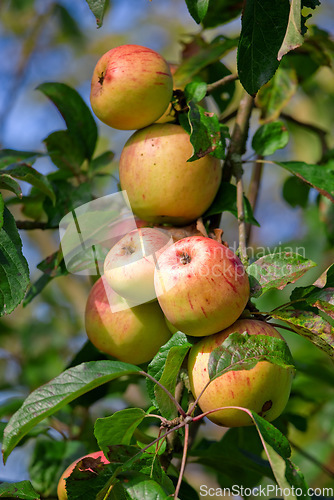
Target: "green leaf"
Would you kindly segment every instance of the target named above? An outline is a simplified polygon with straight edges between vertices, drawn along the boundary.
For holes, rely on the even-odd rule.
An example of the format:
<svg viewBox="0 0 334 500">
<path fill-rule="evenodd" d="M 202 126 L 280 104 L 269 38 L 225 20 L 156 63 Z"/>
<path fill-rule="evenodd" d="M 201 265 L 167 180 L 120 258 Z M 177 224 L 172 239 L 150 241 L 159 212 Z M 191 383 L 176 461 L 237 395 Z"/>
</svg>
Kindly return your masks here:
<svg viewBox="0 0 334 500">
<path fill-rule="evenodd" d="M 80 29 L 79 25 L 75 19 L 64 6 L 57 2 L 54 6 L 54 11 L 58 19 L 59 24 L 61 32 L 66 37 L 71 40 L 72 43 L 82 44 L 84 42 L 84 38 L 83 34 Z"/>
<path fill-rule="evenodd" d="M 181 357 L 181 356 L 185 357 L 188 351 L 196 341 L 187 337 L 183 332 L 176 332 L 165 345 L 161 347 L 159 351 L 149 364 L 148 369 L 148 374 L 155 378 L 159 382 L 164 372 L 165 366 L 168 358 L 171 359 L 169 355 L 170 350 L 173 349 L 173 354 Z M 158 408 L 158 403 L 155 396 L 155 384 L 151 380 L 147 379 L 147 389 L 153 405 Z M 177 361 L 173 369 L 173 376 L 176 378 L 178 371 L 177 368 L 179 361 Z M 177 373 L 175 373 L 176 369 Z"/>
<path fill-rule="evenodd" d="M 284 124 L 284 123 L 278 121 L 272 122 L 262 125 L 255 133 L 252 140 L 252 146 L 255 152 L 259 155 L 263 156 L 267 156 L 273 154 L 277 149 L 281 149 L 285 147 L 289 140 L 289 134 Z"/>
<path fill-rule="evenodd" d="M 126 493 L 126 498 L 130 498 L 132 500 L 165 500 L 168 496 L 160 484 L 143 474 L 136 472 L 126 472 L 125 477 L 126 481 L 122 481 L 122 487 Z"/>
<path fill-rule="evenodd" d="M 242 18 L 242 26 L 238 49 L 237 64 L 238 62 L 238 72 L 241 83 L 247 92 L 251 95 L 255 94 L 258 90 L 272 78 L 279 65 L 277 57 L 285 35 L 288 24 L 290 5 L 288 0 L 248 0 L 245 5 Z"/>
<path fill-rule="evenodd" d="M 306 273 L 310 269 L 317 265 L 312 261 L 305 258 L 298 254 L 283 251 L 278 253 L 270 254 L 264 256 L 248 266 L 247 271 L 250 280 L 251 292 L 251 296 L 258 297 L 272 288 L 277 288 L 280 290 L 290 283 L 293 283 Z"/>
<path fill-rule="evenodd" d="M 3 456 L 5 462 L 11 452 L 27 432 L 38 423 L 81 395 L 103 384 L 120 376 L 138 373 L 141 369 L 133 365 L 117 361 L 91 361 L 74 367 L 67 370 L 46 384 L 37 389 L 30 394 L 21 407 L 10 419 L 5 430 L 3 444 Z"/>
<path fill-rule="evenodd" d="M 259 483 L 263 476 L 273 480 L 274 477 L 270 467 L 269 462 L 261 458 L 263 447 L 255 426 L 250 426 L 241 428 L 232 428 L 227 431 L 220 440 L 211 442 L 204 439 L 194 448 L 190 449 L 190 455 L 196 462 L 211 468 L 219 473 L 218 480 L 223 487 L 232 488 L 234 484 L 246 488 L 252 488 Z"/>
<path fill-rule="evenodd" d="M 34 284 L 33 282 L 30 287 L 23 302 L 23 306 L 26 307 L 38 294 L 42 292 L 46 285 L 55 278 L 61 276 L 67 275 L 68 273 L 63 256 L 60 249 L 49 256 L 36 266 L 44 273 Z"/>
<path fill-rule="evenodd" d="M 85 457 L 78 462 L 68 478 L 65 479 L 68 498 L 72 500 L 95 499 L 99 498 L 99 492 L 104 489 L 105 485 L 111 478 L 117 467 L 113 464 L 104 464 L 99 456 L 95 459 L 91 457 Z M 112 489 L 113 490 L 119 491 L 116 484 Z M 107 499 L 114 498 L 112 495 L 108 495 Z M 123 500 L 124 497 L 120 496 L 120 500 Z"/>
<path fill-rule="evenodd" d="M 301 14 L 302 4 L 302 0 L 291 0 L 289 19 L 288 25 L 283 42 L 278 54 L 278 60 L 280 61 L 284 55 L 288 53 L 288 52 L 297 48 L 303 44 L 304 39 L 301 32 L 301 22 L 302 18 Z"/>
<path fill-rule="evenodd" d="M 110 165 L 113 160 L 115 155 L 112 151 L 107 151 L 92 160 L 91 161 L 89 165 L 89 171 L 93 173 L 94 172 L 98 170 L 102 169 L 109 165 Z"/>
<path fill-rule="evenodd" d="M 214 349 L 210 355 L 208 364 L 210 380 L 216 378 L 229 371 L 246 370 L 250 370 L 260 361 L 268 361 L 271 363 L 276 364 L 284 368 L 289 368 L 294 365 L 289 348 L 284 340 L 278 338 L 261 335 L 250 335 L 246 332 L 242 334 L 238 333 L 231 333 L 226 340 L 218 347 Z"/>
<path fill-rule="evenodd" d="M 29 271 L 28 264 L 22 253 L 22 243 L 13 216 L 5 206 L 3 214 L 3 225 L 0 231 L 0 280 L 1 284 L 0 297 L 0 317 L 11 312 L 19 305 L 23 298 L 27 289 L 29 282 Z"/>
<path fill-rule="evenodd" d="M 38 491 L 42 491 L 45 496 L 50 495 L 54 487 L 54 480 L 57 476 L 62 465 L 63 460 L 66 448 L 66 441 L 64 440 L 58 441 L 43 437 L 39 439 L 38 437 L 35 445 L 29 465 L 29 474 L 33 487 Z"/>
<path fill-rule="evenodd" d="M 105 454 L 108 452 L 108 446 L 122 444 L 129 445 L 131 441 L 134 432 L 146 415 L 145 411 L 139 408 L 127 408 L 116 412 L 111 416 L 104 418 L 98 418 L 95 423 L 94 430 L 94 434 L 97 440 L 99 446 Z"/>
<path fill-rule="evenodd" d="M 201 21 L 202 21 L 206 14 L 208 9 L 209 1 L 210 0 L 185 0 L 190 14 L 198 25 Z"/>
<path fill-rule="evenodd" d="M 220 186 L 216 196 L 212 204 L 209 208 L 203 215 L 203 217 L 207 217 L 227 211 L 233 214 L 238 219 L 237 202 L 237 193 L 236 186 L 232 184 L 225 182 L 221 182 Z M 244 194 L 244 212 L 245 222 L 258 226 L 261 226 L 254 217 L 251 205 Z"/>
<path fill-rule="evenodd" d="M 15 181 L 11 175 L 5 173 L 1 173 L 0 176 L 0 189 L 8 190 L 14 193 L 18 198 L 22 198 L 22 191 L 20 185 Z"/>
<path fill-rule="evenodd" d="M 334 170 L 331 164 L 325 165 L 314 165 L 299 161 L 290 161 L 286 162 L 276 162 L 274 163 L 284 168 L 317 190 L 322 194 L 334 202 Z"/>
<path fill-rule="evenodd" d="M 107 9 L 109 5 L 109 0 L 86 0 L 90 8 L 96 19 L 98 29 L 102 26 L 104 16 Z"/>
<path fill-rule="evenodd" d="M 243 4 L 243 1 L 229 0 L 215 0 L 209 2 L 208 10 L 202 22 L 204 28 L 213 28 L 220 25 L 228 22 L 240 15 Z"/>
<path fill-rule="evenodd" d="M 85 159 L 85 155 L 75 137 L 70 135 L 67 130 L 62 130 L 51 133 L 44 141 L 51 159 L 54 164 L 60 169 L 69 171 L 74 175 L 80 171 L 80 168 Z"/>
<path fill-rule="evenodd" d="M 217 115 L 207 111 L 202 107 L 198 105 L 195 101 L 191 100 L 188 103 L 189 110 L 188 114 L 188 118 L 190 126 L 190 141 L 194 149 L 192 157 L 188 159 L 188 162 L 192 162 L 209 154 L 219 159 L 225 159 L 226 138 L 228 138 L 229 134 L 227 126 L 220 124 Z"/>
<path fill-rule="evenodd" d="M 297 91 L 297 77 L 296 72 L 293 68 L 287 67 L 283 67 L 282 63 L 271 80 L 259 90 L 256 99 L 256 104 L 261 110 L 261 119 L 266 122 L 278 119 L 282 109 L 284 108 Z"/>
<path fill-rule="evenodd" d="M 310 189 L 310 186 L 308 185 L 298 177 L 291 176 L 286 179 L 283 185 L 282 193 L 284 198 L 292 207 L 301 206 L 302 208 L 306 208 L 308 202 L 308 198 Z"/>
<path fill-rule="evenodd" d="M 308 494 L 308 489 L 303 476 L 297 467 L 290 460 L 291 451 L 289 443 L 287 439 L 278 429 L 254 412 L 250 412 L 257 429 L 265 451 L 269 461 L 279 488 L 282 490 L 284 500 L 293 500 L 296 498 L 291 487 L 297 488 L 301 488 L 303 495 L 306 499 L 310 498 Z"/>
<path fill-rule="evenodd" d="M 328 321 L 311 311 L 307 311 L 288 308 L 282 308 L 269 313 L 274 318 L 281 320 L 296 332 L 306 338 L 333 358 L 334 358 L 334 329 Z"/>
<path fill-rule="evenodd" d="M 0 192 L 0 231 L 3 226 L 4 220 L 4 212 L 5 206 L 2 194 Z"/>
<path fill-rule="evenodd" d="M 10 483 L 6 482 L 0 483 L 0 498 L 8 499 L 9 498 L 13 498 L 25 500 L 35 500 L 40 499 L 40 495 L 38 495 L 32 486 L 30 481 L 27 480 L 23 481 L 14 483 Z"/>
<path fill-rule="evenodd" d="M 223 37 L 219 37 L 208 45 L 200 49 L 199 52 L 183 61 L 178 68 L 173 76 L 174 84 L 176 88 L 180 88 L 192 80 L 194 76 L 198 74 L 202 69 L 219 60 L 228 52 L 236 48 L 238 41 L 237 39 L 230 39 Z"/>
<path fill-rule="evenodd" d="M 210 91 L 210 95 L 214 100 L 221 114 L 228 106 L 231 102 L 233 98 L 235 93 L 236 85 L 235 81 L 230 81 L 222 86 Z M 207 76 L 207 82 L 208 84 L 216 82 L 227 76 L 231 75 L 232 73 L 223 63 L 219 61 L 212 64 L 203 70 Z"/>
<path fill-rule="evenodd" d="M 15 178 L 27 182 L 41 191 L 45 194 L 55 203 L 55 196 L 51 185 L 47 177 L 40 173 L 31 166 L 38 158 L 45 155 L 39 153 L 9 150 L 2 150 L 0 153 L 0 181 L 7 183 L 7 187 L 4 186 L 5 189 L 9 189 L 14 192 L 17 196 L 21 197 L 22 195 L 20 187 L 15 185 L 13 180 L 10 178 Z"/>
<path fill-rule="evenodd" d="M 9 166 L 14 165 L 16 166 L 22 164 L 27 164 L 31 166 L 36 160 L 44 155 L 44 154 L 36 152 L 19 151 L 15 150 L 8 149 L 4 149 L 0 151 L 0 169 L 3 169 Z"/>
<path fill-rule="evenodd" d="M 82 156 L 90 160 L 92 157 L 95 149 L 97 138 L 97 126 L 90 110 L 76 90 L 63 83 L 47 83 L 40 84 L 37 88 L 53 102 L 61 114 L 65 121 L 69 134 L 80 148 Z"/>
</svg>

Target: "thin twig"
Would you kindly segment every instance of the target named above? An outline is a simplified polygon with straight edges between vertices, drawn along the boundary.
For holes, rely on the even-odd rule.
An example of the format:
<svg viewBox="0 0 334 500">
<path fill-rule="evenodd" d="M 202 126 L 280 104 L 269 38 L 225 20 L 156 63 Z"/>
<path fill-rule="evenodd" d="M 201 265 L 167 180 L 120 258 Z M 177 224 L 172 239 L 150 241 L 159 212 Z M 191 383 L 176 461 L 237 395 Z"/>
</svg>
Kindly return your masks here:
<svg viewBox="0 0 334 500">
<path fill-rule="evenodd" d="M 56 229 L 59 227 L 57 226 L 53 226 L 46 222 L 33 221 L 25 220 L 17 220 L 16 223 L 17 229 L 26 230 L 33 230 L 37 229 L 42 230 L 52 229 Z"/>
<path fill-rule="evenodd" d="M 151 380 L 161 388 L 168 396 L 174 404 L 176 407 L 178 411 L 184 418 L 186 417 L 186 413 L 185 412 L 179 403 L 173 395 L 158 381 L 152 376 L 144 371 L 142 371 L 138 372 Z"/>
<path fill-rule="evenodd" d="M 207 85 L 207 94 L 209 94 L 213 91 L 222 86 L 223 86 L 232 81 L 234 81 L 238 79 L 238 74 L 230 74 L 217 81 Z"/>
<path fill-rule="evenodd" d="M 257 160 L 263 160 L 263 157 L 259 155 L 255 161 L 252 170 L 252 174 L 248 190 L 248 194 L 247 196 L 249 201 L 252 209 L 254 215 L 256 209 L 260 187 L 261 182 L 262 178 L 263 168 L 263 164 Z M 246 229 L 246 240 L 248 245 L 251 238 L 252 230 L 253 225 L 249 223 Z"/>
<path fill-rule="evenodd" d="M 237 186 L 237 206 L 238 220 L 239 238 L 239 242 L 240 256 L 241 260 L 244 265 L 248 263 L 247 248 L 246 227 L 244 209 L 244 198 L 243 187 L 242 174 L 238 174 L 237 183 L 236 188 Z"/>
<path fill-rule="evenodd" d="M 185 428 L 184 445 L 181 465 L 179 473 L 179 476 L 174 495 L 175 500 L 179 497 L 178 496 L 181 486 L 184 473 L 186 464 L 188 447 L 189 433 L 189 424 L 185 424 Z"/>
</svg>

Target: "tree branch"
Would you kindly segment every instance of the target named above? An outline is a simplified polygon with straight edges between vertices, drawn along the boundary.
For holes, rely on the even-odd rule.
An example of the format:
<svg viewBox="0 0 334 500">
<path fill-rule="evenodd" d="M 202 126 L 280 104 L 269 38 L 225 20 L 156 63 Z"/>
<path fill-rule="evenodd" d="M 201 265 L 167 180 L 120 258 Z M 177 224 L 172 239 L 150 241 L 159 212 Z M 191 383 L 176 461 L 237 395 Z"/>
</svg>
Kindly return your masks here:
<svg viewBox="0 0 334 500">
<path fill-rule="evenodd" d="M 321 144 L 322 150 L 322 154 L 323 156 L 328 152 L 329 148 L 326 138 L 328 131 L 325 130 L 313 124 L 305 122 L 303 122 L 288 114 L 284 112 L 280 113 L 280 117 L 298 126 L 305 128 L 314 133 L 319 137 Z"/>
<path fill-rule="evenodd" d="M 31 230 L 38 229 L 43 230 L 52 229 L 56 229 L 59 227 L 50 225 L 46 222 L 33 221 L 25 220 L 17 220 L 16 223 L 17 229 L 26 230 Z"/>
<path fill-rule="evenodd" d="M 255 161 L 252 168 L 252 174 L 248 190 L 248 194 L 247 196 L 251 206 L 254 214 L 257 205 L 259 190 L 261 182 L 263 170 L 263 164 L 257 160 L 263 160 L 263 157 L 259 155 Z M 246 231 L 246 240 L 248 245 L 251 238 L 252 229 L 253 225 L 251 224 L 247 224 Z"/>
<path fill-rule="evenodd" d="M 209 94 L 220 87 L 225 85 L 230 82 L 239 79 L 238 74 L 230 74 L 217 81 L 207 85 L 207 94 Z"/>
</svg>

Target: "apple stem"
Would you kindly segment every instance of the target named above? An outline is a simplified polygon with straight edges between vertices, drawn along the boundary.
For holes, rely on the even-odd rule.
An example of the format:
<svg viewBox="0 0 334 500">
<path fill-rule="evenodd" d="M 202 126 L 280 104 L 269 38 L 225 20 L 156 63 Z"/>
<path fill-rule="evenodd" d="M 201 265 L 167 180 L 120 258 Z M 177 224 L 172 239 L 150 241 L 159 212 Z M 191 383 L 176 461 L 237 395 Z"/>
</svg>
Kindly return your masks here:
<svg viewBox="0 0 334 500">
<path fill-rule="evenodd" d="M 167 394 L 170 399 L 174 404 L 181 416 L 184 418 L 187 416 L 186 413 L 181 406 L 174 396 L 158 381 L 152 376 L 146 372 L 142 371 L 138 372 L 144 376 L 148 378 L 154 382 L 156 384 Z"/>
</svg>

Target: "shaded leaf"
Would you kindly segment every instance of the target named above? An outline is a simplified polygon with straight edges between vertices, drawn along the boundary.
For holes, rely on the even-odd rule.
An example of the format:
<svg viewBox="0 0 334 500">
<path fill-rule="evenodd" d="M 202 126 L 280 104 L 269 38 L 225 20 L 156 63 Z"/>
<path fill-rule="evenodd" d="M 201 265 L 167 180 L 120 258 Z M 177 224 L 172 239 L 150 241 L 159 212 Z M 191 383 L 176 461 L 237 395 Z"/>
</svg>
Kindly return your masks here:
<svg viewBox="0 0 334 500">
<path fill-rule="evenodd" d="M 40 498 L 40 497 L 36 492 L 32 486 L 30 481 L 27 480 L 23 481 L 14 483 L 10 483 L 6 482 L 0 483 L 0 498 L 8 499 L 9 498 L 13 498 L 25 500 L 36 500 Z"/>
<path fill-rule="evenodd" d="M 267 156 L 273 154 L 277 149 L 281 149 L 285 147 L 289 140 L 289 134 L 284 124 L 284 123 L 277 121 L 263 124 L 255 133 L 252 140 L 252 146 L 255 152 L 259 155 L 263 156 Z"/>
<path fill-rule="evenodd" d="M 213 90 L 210 91 L 210 95 L 214 100 L 219 109 L 220 113 L 224 111 L 232 101 L 235 91 L 236 85 L 235 81 L 231 81 Z M 207 81 L 209 84 L 218 81 L 227 76 L 233 73 L 221 62 L 215 62 L 203 70 L 207 73 Z"/>
<path fill-rule="evenodd" d="M 308 201 L 310 186 L 297 177 L 291 176 L 286 179 L 283 185 L 282 193 L 284 198 L 292 207 L 301 206 L 302 208 L 306 208 Z"/>
<path fill-rule="evenodd" d="M 330 164 L 328 165 L 314 165 L 299 161 L 291 161 L 287 162 L 276 162 L 274 163 L 284 168 L 317 190 L 322 194 L 334 202 L 334 171 Z"/>
<path fill-rule="evenodd" d="M 22 191 L 20 186 L 18 182 L 14 180 L 12 176 L 4 172 L 0 174 L 0 189 L 8 190 L 14 193 L 18 198 L 22 198 Z"/>
<path fill-rule="evenodd" d="M 116 412 L 111 416 L 104 418 L 98 418 L 95 423 L 94 430 L 94 434 L 97 440 L 99 446 L 104 452 L 106 454 L 108 450 L 108 446 L 122 444 L 129 445 L 131 441 L 134 432 L 146 415 L 145 411 L 139 408 L 128 408 Z"/>
<path fill-rule="evenodd" d="M 24 163 L 16 164 L 14 163 L 4 168 L 6 169 L 0 171 L 0 177 L 3 174 L 9 175 L 9 176 L 26 182 L 38 189 L 45 194 L 51 199 L 54 205 L 56 200 L 52 186 L 47 177 L 41 174 L 36 170 L 28 164 L 22 164 Z"/>
<path fill-rule="evenodd" d="M 22 243 L 13 217 L 8 209 L 4 206 L 3 217 L 3 224 L 0 230 L 0 280 L 1 284 L 0 295 L 0 316 L 11 313 L 20 303 L 24 297 L 26 291 L 29 284 L 29 271 L 28 264 L 22 253 Z"/>
<path fill-rule="evenodd" d="M 80 147 L 83 157 L 89 160 L 92 158 L 94 152 L 97 139 L 97 126 L 90 110 L 76 90 L 63 83 L 47 82 L 36 87 L 53 102 L 61 114 L 65 121 L 69 134 L 78 145 Z"/>
<path fill-rule="evenodd" d="M 220 186 L 216 196 L 213 202 L 207 211 L 203 215 L 203 217 L 208 217 L 212 215 L 219 214 L 227 211 L 233 214 L 238 219 L 237 202 L 237 193 L 236 186 L 227 182 L 222 182 Z M 252 208 L 248 199 L 244 195 L 244 212 L 245 222 L 258 226 L 261 226 L 255 218 L 253 214 Z"/>
<path fill-rule="evenodd" d="M 208 10 L 202 22 L 204 28 L 212 28 L 230 21 L 236 17 L 240 15 L 243 4 L 243 1 L 229 0 L 216 0 L 209 2 Z"/>
<path fill-rule="evenodd" d="M 138 373 L 141 369 L 133 365 L 117 361 L 91 361 L 74 367 L 67 370 L 46 384 L 32 392 L 25 401 L 20 409 L 12 416 L 5 429 L 3 444 L 3 456 L 5 462 L 13 449 L 30 429 L 38 423 L 81 395 L 117 377 L 130 374 Z"/>
<path fill-rule="evenodd" d="M 284 308 L 276 310 L 273 312 L 269 313 L 272 317 L 283 321 L 296 332 L 310 341 L 329 355 L 334 358 L 334 329 L 331 324 L 320 316 L 311 311 L 308 311 Z"/>
<path fill-rule="evenodd" d="M 284 368 L 289 368 L 294 365 L 289 348 L 284 340 L 278 338 L 261 335 L 250 335 L 246 332 L 242 334 L 238 333 L 231 333 L 226 340 L 221 345 L 214 349 L 210 355 L 208 364 L 210 380 L 213 379 L 229 371 L 246 370 L 250 370 L 260 361 L 265 360 L 278 365 Z"/>
<path fill-rule="evenodd" d="M 38 158 L 44 156 L 42 153 L 26 151 L 20 151 L 8 149 L 4 149 L 0 151 L 0 169 L 3 169 L 9 166 L 13 165 L 18 166 L 21 164 L 27 164 L 31 166 Z"/>
<path fill-rule="evenodd" d="M 60 169 L 69 171 L 74 175 L 80 171 L 80 168 L 85 159 L 84 153 L 74 137 L 69 134 L 67 130 L 62 130 L 51 133 L 44 141 L 51 159 L 54 164 Z"/>
<path fill-rule="evenodd" d="M 98 29 L 102 26 L 104 16 L 107 9 L 109 5 L 109 0 L 86 0 L 90 8 L 96 19 Z"/>
<path fill-rule="evenodd" d="M 63 34 L 70 39 L 75 43 L 82 43 L 84 38 L 79 26 L 75 19 L 64 6 L 57 2 L 54 7 L 54 11 L 59 21 L 60 28 Z"/>
<path fill-rule="evenodd" d="M 3 226 L 4 220 L 4 210 L 5 206 L 2 194 L 0 192 L 0 231 Z"/>
<path fill-rule="evenodd" d="M 198 25 L 201 21 L 202 21 L 206 14 L 208 9 L 209 1 L 210 0 L 185 0 L 190 14 Z"/>
<path fill-rule="evenodd" d="M 272 79 L 260 89 L 256 97 L 256 104 L 261 110 L 261 119 L 263 122 L 267 122 L 278 119 L 282 109 L 283 109 L 297 91 L 297 76 L 295 70 L 289 67 L 283 67 L 281 63 Z"/>
<path fill-rule="evenodd" d="M 115 155 L 112 151 L 107 151 L 92 160 L 91 161 L 89 165 L 89 170 L 92 172 L 102 169 L 109 165 L 110 165 L 113 160 Z"/>
<path fill-rule="evenodd" d="M 29 474 L 33 487 L 38 491 L 42 491 L 44 496 L 50 495 L 54 487 L 54 480 L 57 476 L 60 468 L 61 468 L 66 448 L 66 440 L 58 441 L 43 437 L 42 439 L 37 439 L 34 448 L 29 465 Z"/>
<path fill-rule="evenodd" d="M 237 64 L 238 62 L 238 72 L 241 83 L 247 92 L 251 95 L 255 94 L 258 90 L 272 78 L 279 65 L 277 58 L 278 53 L 284 38 L 288 24 L 290 5 L 288 0 L 248 0 L 245 4 L 242 19 L 242 26 L 238 49 Z"/>
<path fill-rule="evenodd" d="M 198 74 L 205 67 L 221 59 L 224 54 L 236 48 L 238 41 L 237 39 L 229 39 L 221 36 L 213 41 L 208 45 L 200 49 L 198 53 L 184 60 L 177 69 L 173 77 L 175 88 L 180 88 L 192 80 L 194 76 Z"/>
<path fill-rule="evenodd" d="M 269 254 L 262 257 L 248 266 L 247 271 L 250 280 L 251 290 L 251 296 L 258 297 L 270 289 L 275 288 L 282 289 L 290 283 L 293 283 L 297 280 L 316 264 L 312 261 L 292 252 L 278 252 L 280 253 Z"/>
</svg>

